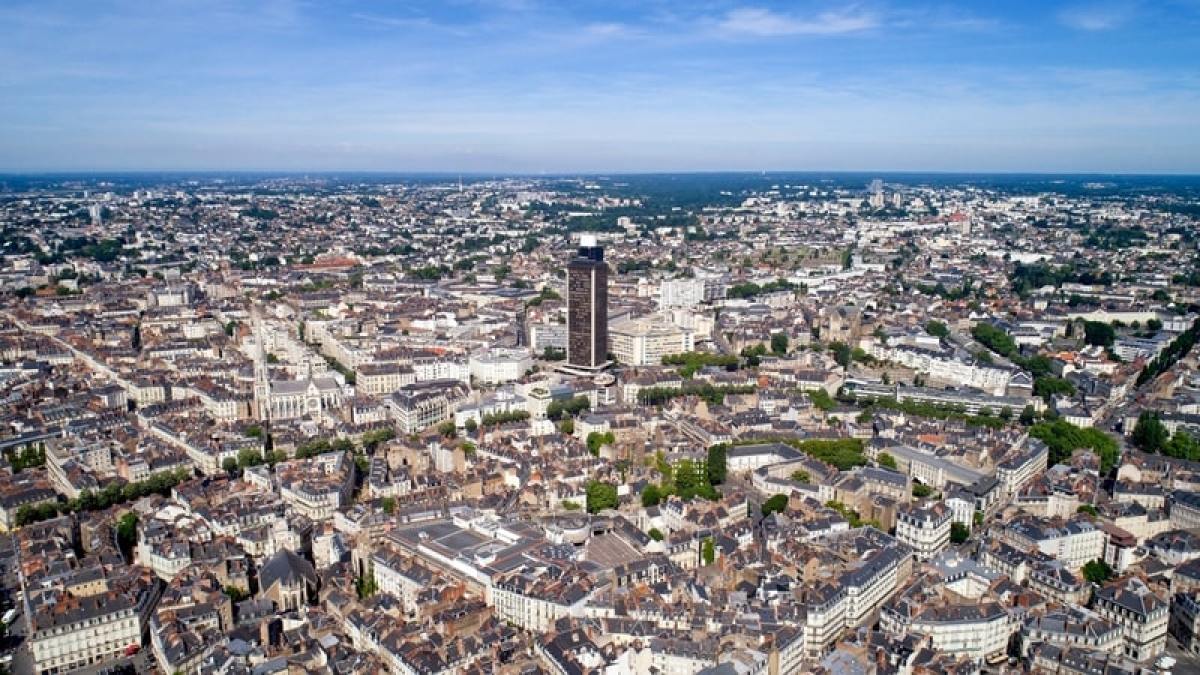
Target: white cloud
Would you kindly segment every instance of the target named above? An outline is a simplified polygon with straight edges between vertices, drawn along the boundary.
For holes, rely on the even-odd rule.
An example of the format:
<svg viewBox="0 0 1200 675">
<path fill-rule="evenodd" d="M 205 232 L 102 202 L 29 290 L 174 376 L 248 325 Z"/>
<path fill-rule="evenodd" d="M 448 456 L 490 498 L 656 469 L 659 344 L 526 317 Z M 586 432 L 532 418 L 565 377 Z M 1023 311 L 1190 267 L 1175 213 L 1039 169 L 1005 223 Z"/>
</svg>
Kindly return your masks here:
<svg viewBox="0 0 1200 675">
<path fill-rule="evenodd" d="M 599 23 L 594 23 L 584 26 L 583 31 L 586 35 L 598 38 L 617 38 L 627 36 L 631 34 L 630 28 L 625 24 L 613 22 L 603 22 Z"/>
<path fill-rule="evenodd" d="M 800 17 L 783 14 L 760 8 L 741 8 L 730 11 L 717 24 L 718 31 L 729 36 L 772 37 L 803 35 L 833 35 L 860 32 L 877 27 L 880 23 L 878 17 L 869 13 L 852 10 L 823 12 L 813 17 Z"/>
<path fill-rule="evenodd" d="M 1076 5 L 1062 10 L 1058 15 L 1060 22 L 1073 29 L 1087 31 L 1103 31 L 1115 28 L 1129 20 L 1133 13 L 1133 8 L 1128 4 L 1109 4 L 1092 4 Z"/>
</svg>

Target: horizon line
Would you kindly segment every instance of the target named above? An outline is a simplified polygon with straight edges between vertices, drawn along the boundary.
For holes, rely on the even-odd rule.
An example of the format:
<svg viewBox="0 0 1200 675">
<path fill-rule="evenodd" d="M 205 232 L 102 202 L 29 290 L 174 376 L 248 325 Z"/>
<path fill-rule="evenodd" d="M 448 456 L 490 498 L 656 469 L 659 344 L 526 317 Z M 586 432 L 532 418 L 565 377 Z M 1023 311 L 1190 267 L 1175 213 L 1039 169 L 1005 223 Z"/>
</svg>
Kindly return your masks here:
<svg viewBox="0 0 1200 675">
<path fill-rule="evenodd" d="M 630 170 L 608 171 L 591 169 L 574 171 L 497 171 L 475 170 L 470 171 L 402 169 L 265 169 L 64 169 L 22 170 L 0 169 L 0 177 L 106 176 L 114 175 L 194 174 L 257 175 L 268 174 L 294 176 L 318 175 L 323 176 L 343 174 L 387 176 L 410 176 L 524 178 L 695 175 L 845 175 L 866 174 L 889 175 L 1045 176 L 1050 177 L 1075 176 L 1200 178 L 1200 171 L 1121 171 L 1087 170 L 1065 171 L 1035 170 L 855 169 L 772 169 L 762 170 L 728 169 L 662 170 Z"/>
</svg>

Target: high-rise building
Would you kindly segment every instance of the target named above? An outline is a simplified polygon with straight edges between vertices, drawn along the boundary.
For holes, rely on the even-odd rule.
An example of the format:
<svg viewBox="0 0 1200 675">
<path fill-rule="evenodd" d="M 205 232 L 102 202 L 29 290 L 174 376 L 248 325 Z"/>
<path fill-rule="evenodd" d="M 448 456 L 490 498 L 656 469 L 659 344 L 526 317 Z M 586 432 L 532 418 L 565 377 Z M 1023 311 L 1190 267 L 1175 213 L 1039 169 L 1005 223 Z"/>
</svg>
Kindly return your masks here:
<svg viewBox="0 0 1200 675">
<path fill-rule="evenodd" d="M 568 326 L 567 363 L 569 367 L 584 369 L 600 369 L 607 365 L 608 338 L 607 275 L 608 271 L 602 247 L 598 245 L 594 235 L 582 235 L 576 256 L 567 265 L 568 278 L 567 291 Z"/>
</svg>

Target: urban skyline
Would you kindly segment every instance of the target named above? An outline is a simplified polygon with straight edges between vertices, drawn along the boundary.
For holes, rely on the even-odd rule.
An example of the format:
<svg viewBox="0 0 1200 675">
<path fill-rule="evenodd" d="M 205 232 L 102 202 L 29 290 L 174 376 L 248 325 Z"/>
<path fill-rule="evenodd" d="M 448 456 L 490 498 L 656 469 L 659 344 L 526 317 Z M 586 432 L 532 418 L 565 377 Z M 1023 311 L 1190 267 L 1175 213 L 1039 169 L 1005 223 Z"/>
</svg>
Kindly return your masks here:
<svg viewBox="0 0 1200 675">
<path fill-rule="evenodd" d="M 460 179 L 456 176 L 182 174 L 0 176 L 0 624 L 0 673 L 55 675 L 87 668 L 214 675 L 269 673 L 499 675 L 705 675 L 1154 674 L 1200 671 L 1200 180 L 1194 177 L 871 175 L 725 173 Z"/>
<path fill-rule="evenodd" d="M 0 675 L 1185 675 L 1200 670 L 1200 0 L 158 0 L 5 0 L 0 3 Z"/>
</svg>

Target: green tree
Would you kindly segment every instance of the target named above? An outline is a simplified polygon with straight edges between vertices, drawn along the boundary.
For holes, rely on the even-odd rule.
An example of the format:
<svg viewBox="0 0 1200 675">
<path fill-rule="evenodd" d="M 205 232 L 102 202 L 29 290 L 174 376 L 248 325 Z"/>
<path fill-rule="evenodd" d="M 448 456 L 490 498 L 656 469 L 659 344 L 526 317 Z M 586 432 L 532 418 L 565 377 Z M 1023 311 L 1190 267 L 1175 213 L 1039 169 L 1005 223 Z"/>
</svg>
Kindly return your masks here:
<svg viewBox="0 0 1200 675">
<path fill-rule="evenodd" d="M 528 411 L 520 410 L 484 415 L 482 419 L 482 424 L 485 428 L 504 424 L 512 422 L 519 422 L 529 419 L 530 415 Z"/>
<path fill-rule="evenodd" d="M 397 505 L 396 498 L 389 496 L 383 498 L 381 501 L 381 508 L 386 514 L 391 515 L 395 512 Z"/>
<path fill-rule="evenodd" d="M 599 456 L 601 446 L 615 444 L 615 435 L 610 431 L 608 432 L 590 432 L 586 439 L 586 444 L 592 455 Z"/>
<path fill-rule="evenodd" d="M 1069 396 L 1074 394 L 1076 390 L 1072 383 L 1064 379 L 1047 375 L 1035 379 L 1033 391 L 1034 395 L 1042 398 L 1048 401 L 1055 395 L 1064 395 Z"/>
<path fill-rule="evenodd" d="M 1088 504 L 1081 504 L 1077 509 L 1077 513 L 1089 515 L 1094 518 L 1099 516 L 1099 513 L 1095 506 Z"/>
<path fill-rule="evenodd" d="M 672 474 L 675 494 L 685 501 L 690 500 L 697 496 L 707 499 L 717 499 L 719 495 L 709 481 L 707 471 L 703 463 L 698 464 L 688 459 L 682 459 L 673 467 Z"/>
<path fill-rule="evenodd" d="M 771 351 L 779 355 L 787 354 L 789 343 L 788 336 L 784 333 L 774 333 L 771 337 Z"/>
<path fill-rule="evenodd" d="M 587 509 L 589 513 L 597 513 L 606 509 L 615 509 L 618 505 L 617 491 L 616 486 L 608 483 L 593 480 L 589 482 L 586 489 Z"/>
<path fill-rule="evenodd" d="M 121 549 L 126 552 L 130 551 L 137 541 L 137 530 L 138 518 L 136 512 L 130 511 L 122 515 L 118 520 L 116 530 L 117 540 Z"/>
<path fill-rule="evenodd" d="M 702 547 L 702 558 L 705 565 L 708 566 L 713 564 L 715 560 L 715 547 L 713 539 L 710 536 L 704 539 Z"/>
<path fill-rule="evenodd" d="M 356 579 L 355 585 L 356 593 L 360 599 L 365 599 L 374 595 L 378 591 L 377 581 L 375 578 L 372 564 L 368 564 L 366 572 L 361 576 Z"/>
<path fill-rule="evenodd" d="M 1181 428 L 1172 435 L 1170 440 L 1162 452 L 1166 455 L 1171 457 L 1196 461 L 1200 460 L 1200 442 Z"/>
<path fill-rule="evenodd" d="M 222 468 L 230 477 L 236 474 L 239 468 L 239 463 L 237 458 L 231 457 L 226 457 L 222 463 Z"/>
<path fill-rule="evenodd" d="M 1085 344 L 1107 347 L 1111 346 L 1115 340 L 1115 329 L 1109 323 L 1094 321 L 1084 321 Z"/>
<path fill-rule="evenodd" d="M 835 500 L 830 500 L 825 503 L 825 506 L 836 511 L 844 517 L 848 522 L 851 528 L 857 528 L 864 525 L 858 512 L 850 508 L 843 503 Z"/>
<path fill-rule="evenodd" d="M 957 522 L 952 522 L 951 527 L 950 539 L 953 544 L 960 544 L 964 542 L 969 538 L 970 532 L 969 528 L 964 524 Z"/>
<path fill-rule="evenodd" d="M 478 426 L 477 421 L 473 418 L 468 418 L 465 424 L 465 430 L 469 433 L 473 433 L 477 430 Z"/>
<path fill-rule="evenodd" d="M 973 327 L 971 333 L 974 338 L 993 352 L 1010 358 L 1018 354 L 1019 350 L 1015 340 L 1003 330 L 990 324 L 981 322 Z"/>
<path fill-rule="evenodd" d="M 456 428 L 454 422 L 448 420 L 439 424 L 437 428 L 438 432 L 445 438 L 453 438 L 456 434 Z"/>
<path fill-rule="evenodd" d="M 238 452 L 237 462 L 238 467 L 242 469 L 260 465 L 264 463 L 262 454 L 256 448 L 244 448 Z"/>
<path fill-rule="evenodd" d="M 811 476 L 809 472 L 804 470 L 795 470 L 790 476 L 791 480 L 802 483 L 807 483 L 811 482 Z"/>
<path fill-rule="evenodd" d="M 1096 584 L 1102 584 L 1113 576 L 1113 570 L 1103 559 L 1097 559 L 1085 564 L 1082 569 L 1084 577 L 1089 581 Z"/>
<path fill-rule="evenodd" d="M 868 460 L 863 451 L 863 440 L 856 438 L 845 438 L 841 439 L 812 439 L 793 441 L 788 441 L 789 444 L 807 454 L 832 465 L 843 471 L 847 471 L 857 466 L 864 466 L 868 464 Z"/>
<path fill-rule="evenodd" d="M 1036 421 L 1037 417 L 1036 412 L 1032 405 L 1026 405 L 1019 416 L 1019 421 L 1026 426 L 1032 426 Z"/>
<path fill-rule="evenodd" d="M 852 350 L 845 342 L 836 341 L 831 343 L 829 349 L 833 354 L 836 362 L 844 368 L 848 368 L 852 360 Z"/>
<path fill-rule="evenodd" d="M 789 500 L 787 495 L 783 494 L 776 494 L 766 500 L 761 507 L 761 511 L 764 517 L 777 512 L 785 512 Z"/>
<path fill-rule="evenodd" d="M 913 496 L 917 498 L 925 498 L 931 496 L 933 493 L 933 488 L 927 485 L 917 482 L 913 482 L 911 491 Z"/>
<path fill-rule="evenodd" d="M 836 403 L 830 395 L 823 389 L 818 388 L 806 392 L 806 395 L 816 408 L 825 412 L 831 411 L 836 407 Z"/>
<path fill-rule="evenodd" d="M 664 539 L 664 535 L 659 529 L 655 528 L 651 528 L 647 533 L 650 537 L 652 539 L 656 541 L 661 541 Z"/>
<path fill-rule="evenodd" d="M 897 470 L 898 466 L 894 457 L 890 453 L 882 452 L 878 457 L 878 461 L 879 465 L 893 470 Z"/>
<path fill-rule="evenodd" d="M 547 417 L 552 420 L 558 420 L 566 416 L 574 416 L 581 412 L 590 408 L 590 399 L 586 396 L 577 396 L 565 401 L 552 401 L 547 407 Z"/>
<path fill-rule="evenodd" d="M 719 485 L 724 483 L 727 475 L 727 455 L 728 445 L 724 444 L 717 444 L 708 448 L 706 465 L 708 480 L 711 485 Z"/>
<path fill-rule="evenodd" d="M 660 503 L 664 496 L 659 486 L 653 483 L 648 483 L 643 490 L 641 494 L 641 499 L 643 507 L 649 508 L 655 506 Z"/>
<path fill-rule="evenodd" d="M 1158 453 L 1165 449 L 1169 440 L 1169 432 L 1159 419 L 1158 414 L 1150 411 L 1143 411 L 1140 415 L 1131 436 L 1132 444 L 1145 452 Z"/>
<path fill-rule="evenodd" d="M 312 440 L 297 447 L 294 454 L 295 458 L 302 459 L 313 457 L 331 451 L 331 445 L 328 439 L 321 438 Z"/>
<path fill-rule="evenodd" d="M 1190 352 L 1200 338 L 1200 319 L 1196 319 L 1188 330 L 1174 339 L 1159 356 L 1146 365 L 1136 381 L 1136 385 L 1140 387 L 1153 380 L 1171 367 Z"/>
<path fill-rule="evenodd" d="M 943 339 L 949 337 L 949 330 L 946 324 L 940 321 L 935 320 L 931 320 L 926 323 L 924 327 L 927 333 L 936 337 L 943 338 Z"/>
<path fill-rule="evenodd" d="M 361 438 L 361 442 L 364 449 L 373 453 L 378 446 L 395 438 L 397 434 L 393 428 L 384 428 L 364 433 Z"/>
<path fill-rule="evenodd" d="M 1101 473 L 1107 473 L 1114 466 L 1119 456 L 1119 447 L 1113 438 L 1101 430 L 1094 428 L 1082 429 L 1059 418 L 1034 424 L 1029 430 L 1030 435 L 1046 443 L 1049 449 L 1049 463 L 1053 465 L 1065 462 L 1071 457 L 1075 450 L 1087 448 L 1093 450 L 1100 457 Z"/>
<path fill-rule="evenodd" d="M 245 590 L 239 587 L 231 585 L 226 585 L 223 590 L 224 594 L 228 596 L 233 603 L 239 603 L 249 598 L 249 593 Z"/>
</svg>

